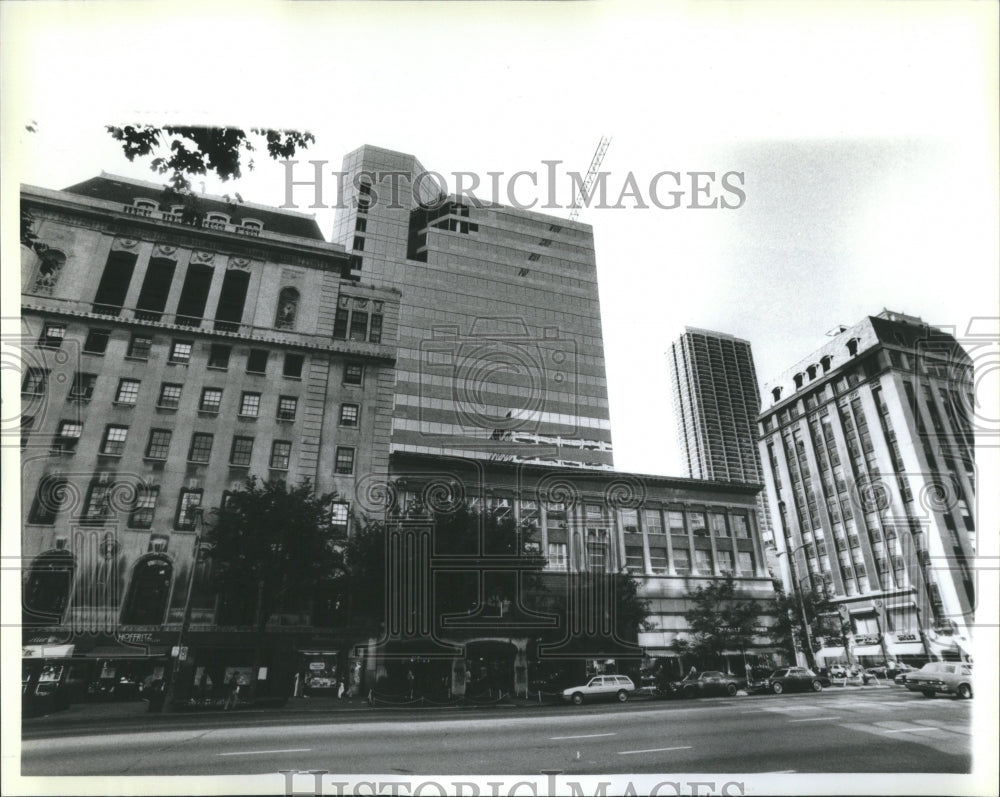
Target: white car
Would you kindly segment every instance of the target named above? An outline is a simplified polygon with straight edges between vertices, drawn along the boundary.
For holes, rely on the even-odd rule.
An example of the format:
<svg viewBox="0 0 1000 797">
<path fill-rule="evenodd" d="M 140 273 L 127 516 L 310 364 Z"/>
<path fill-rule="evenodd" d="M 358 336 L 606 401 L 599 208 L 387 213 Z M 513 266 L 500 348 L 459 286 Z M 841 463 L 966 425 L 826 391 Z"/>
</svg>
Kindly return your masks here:
<svg viewBox="0 0 1000 797">
<path fill-rule="evenodd" d="M 626 702 L 631 694 L 635 691 L 636 687 L 629 677 L 620 675 L 605 675 L 592 677 L 586 685 L 571 687 L 562 691 L 561 695 L 563 699 L 579 705 L 587 700 L 616 699 L 620 702 Z"/>
</svg>

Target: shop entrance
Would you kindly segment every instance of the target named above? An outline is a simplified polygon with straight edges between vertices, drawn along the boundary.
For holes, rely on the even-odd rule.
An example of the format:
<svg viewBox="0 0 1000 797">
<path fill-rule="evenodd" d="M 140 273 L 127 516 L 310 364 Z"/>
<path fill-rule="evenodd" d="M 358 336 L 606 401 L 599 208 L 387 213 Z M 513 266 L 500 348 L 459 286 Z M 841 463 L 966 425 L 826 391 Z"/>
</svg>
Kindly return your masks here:
<svg viewBox="0 0 1000 797">
<path fill-rule="evenodd" d="M 508 694 L 513 693 L 515 686 L 515 665 L 517 649 L 513 643 L 500 641 L 480 641 L 467 643 L 466 648 L 466 668 L 467 674 L 466 695 L 470 697 L 495 697 L 501 692 Z"/>
</svg>

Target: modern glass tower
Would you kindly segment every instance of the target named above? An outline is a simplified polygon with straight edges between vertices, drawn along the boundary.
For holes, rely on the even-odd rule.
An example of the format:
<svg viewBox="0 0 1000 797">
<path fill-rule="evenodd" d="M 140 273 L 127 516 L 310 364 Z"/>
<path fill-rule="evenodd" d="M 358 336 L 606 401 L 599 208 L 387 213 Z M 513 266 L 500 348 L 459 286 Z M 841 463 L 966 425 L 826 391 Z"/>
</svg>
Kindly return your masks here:
<svg viewBox="0 0 1000 797">
<path fill-rule="evenodd" d="M 703 479 L 763 484 L 757 441 L 756 420 L 760 407 L 759 390 L 750 342 L 723 333 L 689 327 L 672 345 L 668 354 L 678 440 L 683 457 L 685 476 Z M 771 523 L 762 494 L 758 507 L 762 540 L 768 546 L 771 541 Z"/>
<path fill-rule="evenodd" d="M 399 289 L 402 294 L 395 400 L 391 431 L 392 451 L 603 468 L 612 466 L 612 449 L 593 235 L 588 225 L 527 211 L 442 195 L 414 156 L 365 145 L 344 157 L 344 196 L 332 239 L 361 258 L 360 278 L 365 284 Z"/>
</svg>

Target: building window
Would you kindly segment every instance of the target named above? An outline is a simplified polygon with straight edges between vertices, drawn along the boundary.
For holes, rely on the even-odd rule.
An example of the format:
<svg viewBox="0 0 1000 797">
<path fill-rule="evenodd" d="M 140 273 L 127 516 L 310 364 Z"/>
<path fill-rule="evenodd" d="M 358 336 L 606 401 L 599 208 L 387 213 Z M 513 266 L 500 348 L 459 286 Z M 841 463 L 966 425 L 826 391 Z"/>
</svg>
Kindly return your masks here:
<svg viewBox="0 0 1000 797">
<path fill-rule="evenodd" d="M 144 335 L 132 335 L 130 341 L 126 356 L 133 359 L 148 360 L 152 345 L 152 338 Z"/>
<path fill-rule="evenodd" d="M 336 448 L 335 463 L 335 474 L 348 475 L 353 474 L 354 468 L 355 448 L 339 446 Z"/>
<path fill-rule="evenodd" d="M 675 572 L 680 575 L 685 575 L 690 574 L 691 570 L 690 553 L 688 550 L 675 548 L 673 552 L 675 569 Z"/>
<path fill-rule="evenodd" d="M 169 363 L 182 364 L 187 364 L 190 360 L 191 353 L 193 346 L 193 341 L 174 340 L 172 343 L 169 358 Z"/>
<path fill-rule="evenodd" d="M 26 372 L 21 391 L 23 395 L 28 395 L 41 396 L 45 394 L 47 386 L 48 369 L 29 367 Z M 74 383 L 70 391 L 70 398 L 76 397 L 73 394 L 75 388 L 79 381 L 81 376 L 93 376 L 78 373 L 74 376 Z M 90 399 L 90 394 L 85 397 Z M 91 394 L 93 386 L 91 383 Z"/>
<path fill-rule="evenodd" d="M 115 400 L 116 404 L 133 406 L 136 404 L 140 385 L 140 380 L 128 379 L 120 379 Z"/>
<path fill-rule="evenodd" d="M 246 417 L 258 417 L 261 394 L 254 392 L 245 392 L 242 394 L 239 415 Z"/>
<path fill-rule="evenodd" d="M 683 513 L 679 511 L 667 511 L 667 521 L 669 526 L 670 534 L 677 536 L 686 536 L 687 532 L 685 526 Z"/>
<path fill-rule="evenodd" d="M 639 533 L 638 522 L 638 514 L 636 509 L 621 509 L 619 512 L 621 526 L 624 532 L 629 533 Z"/>
<path fill-rule="evenodd" d="M 283 376 L 296 379 L 301 379 L 304 361 L 304 355 L 286 353 L 283 366 Z"/>
<path fill-rule="evenodd" d="M 134 567 L 121 618 L 122 624 L 147 625 L 161 625 L 165 620 L 172 582 L 172 566 L 169 560 L 160 554 L 141 558 Z"/>
<path fill-rule="evenodd" d="M 663 535 L 664 531 L 663 522 L 660 510 L 656 509 L 647 509 L 643 511 L 643 522 L 647 534 L 656 535 Z"/>
<path fill-rule="evenodd" d="M 103 355 L 106 351 L 107 345 L 110 338 L 110 330 L 106 329 L 89 329 L 87 337 L 83 349 L 84 353 L 99 355 Z"/>
<path fill-rule="evenodd" d="M 89 488 L 80 522 L 84 524 L 97 524 L 102 523 L 110 517 L 109 494 L 109 483 L 95 482 Z"/>
<path fill-rule="evenodd" d="M 297 398 L 289 396 L 280 396 L 279 398 L 276 416 L 277 420 L 282 421 L 294 421 L 297 413 Z"/>
<path fill-rule="evenodd" d="M 249 466 L 251 461 L 254 439 L 250 437 L 236 436 L 233 440 L 230 459 L 230 464 L 237 466 Z"/>
<path fill-rule="evenodd" d="M 651 573 L 656 574 L 664 574 L 668 572 L 667 552 L 665 547 L 649 545 Z"/>
<path fill-rule="evenodd" d="M 261 374 L 266 374 L 268 355 L 268 351 L 264 349 L 251 349 L 248 357 L 246 369 L 248 373 Z"/>
<path fill-rule="evenodd" d="M 82 433 L 82 424 L 78 422 L 65 420 L 60 423 L 56 437 L 53 443 L 53 449 L 63 453 L 74 453 Z"/>
<path fill-rule="evenodd" d="M 711 574 L 714 572 L 713 568 L 712 555 L 710 550 L 700 549 L 695 549 L 695 559 L 697 570 L 699 574 Z"/>
<path fill-rule="evenodd" d="M 180 530 L 195 530 L 197 511 L 201 505 L 203 491 L 200 489 L 190 489 L 184 488 L 180 492 L 177 511 L 175 519 L 175 529 Z"/>
<path fill-rule="evenodd" d="M 199 405 L 199 411 L 214 413 L 219 413 L 223 393 L 222 389 L 210 388 L 204 388 Z"/>
<path fill-rule="evenodd" d="M 287 287 L 282 289 L 279 295 L 275 324 L 276 329 L 294 329 L 299 301 L 299 293 L 295 288 Z"/>
<path fill-rule="evenodd" d="M 159 492 L 159 486 L 139 485 L 136 490 L 136 497 L 128 521 L 128 527 L 139 529 L 151 529 L 155 513 L 155 508 Z"/>
<path fill-rule="evenodd" d="M 567 569 L 568 559 L 566 543 L 552 543 L 548 543 L 547 558 L 547 565 L 548 569 L 564 571 Z"/>
<path fill-rule="evenodd" d="M 100 453 L 107 455 L 121 456 L 124 450 L 128 432 L 128 427 L 120 425 L 107 425 L 101 446 Z"/>
<path fill-rule="evenodd" d="M 74 580 L 75 566 L 74 557 L 68 551 L 56 549 L 42 553 L 32 561 L 24 591 L 24 614 L 36 622 L 44 617 L 50 622 L 59 622 L 68 604 Z"/>
<path fill-rule="evenodd" d="M 359 341 L 380 342 L 382 326 L 383 302 L 348 296 L 340 296 L 334 322 L 333 339 Z"/>
<path fill-rule="evenodd" d="M 852 357 L 857 355 L 859 341 L 857 338 L 853 338 L 848 340 L 846 346 L 848 350 L 848 354 Z"/>
<path fill-rule="evenodd" d="M 76 401 L 87 402 L 91 400 L 96 386 L 97 378 L 96 374 L 77 372 L 74 377 L 70 387 L 68 399 Z"/>
<path fill-rule="evenodd" d="M 208 361 L 208 368 L 226 370 L 228 368 L 232 347 L 227 345 L 217 344 L 211 344 Z"/>
<path fill-rule="evenodd" d="M 28 415 L 22 414 L 20 421 L 20 447 L 21 451 L 25 450 L 30 440 L 31 435 L 31 431 L 34 425 L 35 419 L 34 415 Z"/>
<path fill-rule="evenodd" d="M 207 433 L 193 433 L 188 456 L 188 460 L 192 462 L 207 463 L 210 458 L 214 438 L 213 434 Z"/>
<path fill-rule="evenodd" d="M 158 407 L 168 409 L 176 409 L 178 408 L 182 390 L 182 385 L 173 383 L 162 383 L 157 405 Z"/>
<path fill-rule="evenodd" d="M 625 546 L 626 564 L 631 573 L 643 573 L 645 568 L 643 550 L 641 546 Z"/>
<path fill-rule="evenodd" d="M 710 526 L 713 534 L 718 538 L 725 538 L 729 536 L 727 527 L 725 514 L 716 512 L 709 512 Z"/>
<path fill-rule="evenodd" d="M 748 520 L 746 516 L 741 514 L 735 514 L 731 516 L 731 518 L 734 527 L 735 537 L 740 538 L 750 538 Z"/>
<path fill-rule="evenodd" d="M 345 365 L 343 380 L 343 385 L 361 386 L 363 382 L 364 366 L 356 363 L 349 363 Z"/>
<path fill-rule="evenodd" d="M 94 313 L 113 316 L 118 316 L 123 306 L 131 280 L 137 258 L 136 254 L 119 250 L 110 252 L 107 260 L 103 274 L 97 288 L 92 309 Z"/>
<path fill-rule="evenodd" d="M 707 536 L 708 533 L 706 527 L 705 512 L 695 512 L 689 511 L 687 514 L 689 526 L 694 536 Z"/>
<path fill-rule="evenodd" d="M 365 239 L 363 235 L 355 235 L 353 241 L 353 245 L 352 247 L 353 251 L 359 251 L 359 252 L 364 250 L 364 243 Z"/>
<path fill-rule="evenodd" d="M 589 530 L 586 545 L 587 551 L 588 569 L 593 572 L 602 572 L 606 571 L 608 562 L 608 545 L 606 535 L 603 531 Z"/>
<path fill-rule="evenodd" d="M 60 348 L 65 338 L 66 330 L 66 325 L 62 324 L 45 323 L 43 331 L 37 342 L 38 347 L 51 348 Z"/>
<path fill-rule="evenodd" d="M 172 434 L 170 430 L 156 429 L 152 429 L 150 435 L 145 456 L 150 459 L 166 459 L 168 455 Z"/>
<path fill-rule="evenodd" d="M 736 567 L 734 559 L 734 555 L 732 551 L 723 550 L 718 551 L 720 572 L 724 575 L 736 574 Z"/>
<path fill-rule="evenodd" d="M 355 404 L 346 403 L 341 405 L 340 410 L 340 425 L 348 427 L 357 427 L 359 422 L 359 405 Z"/>
<path fill-rule="evenodd" d="M 345 502 L 333 502 L 331 505 L 330 522 L 332 535 L 336 538 L 345 539 L 348 531 L 349 509 L 349 504 Z"/>
<path fill-rule="evenodd" d="M 73 500 L 73 493 L 68 488 L 68 483 L 65 477 L 57 475 L 46 475 L 40 479 L 34 501 L 29 514 L 29 523 L 41 525 L 53 525 L 59 511 Z"/>
<path fill-rule="evenodd" d="M 275 440 L 272 445 L 270 461 L 270 466 L 272 469 L 287 470 L 289 466 L 291 446 L 290 441 Z"/>
<path fill-rule="evenodd" d="M 748 551 L 739 551 L 737 555 L 738 557 L 738 562 L 739 574 L 742 576 L 750 577 L 754 575 L 754 567 L 753 554 Z"/>
<path fill-rule="evenodd" d="M 366 232 L 367 226 L 367 220 L 363 218 L 357 218 L 356 223 L 355 230 L 358 232 Z"/>
</svg>

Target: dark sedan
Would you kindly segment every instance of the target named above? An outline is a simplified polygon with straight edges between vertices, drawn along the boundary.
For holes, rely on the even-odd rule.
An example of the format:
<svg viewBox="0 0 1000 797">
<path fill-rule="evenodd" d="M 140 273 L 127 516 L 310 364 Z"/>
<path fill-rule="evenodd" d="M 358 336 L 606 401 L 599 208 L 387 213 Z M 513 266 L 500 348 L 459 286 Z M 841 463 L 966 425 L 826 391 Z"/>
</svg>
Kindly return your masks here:
<svg viewBox="0 0 1000 797">
<path fill-rule="evenodd" d="M 690 674 L 684 679 L 674 684 L 675 691 L 682 697 L 687 698 L 706 696 L 725 695 L 734 696 L 745 685 L 743 679 L 717 671 L 706 671 L 699 673 L 695 672 Z"/>
<path fill-rule="evenodd" d="M 762 691 L 778 694 L 795 691 L 812 691 L 819 692 L 826 686 L 830 685 L 829 679 L 818 675 L 810 669 L 799 667 L 790 667 L 773 671 L 764 682 Z"/>
</svg>

